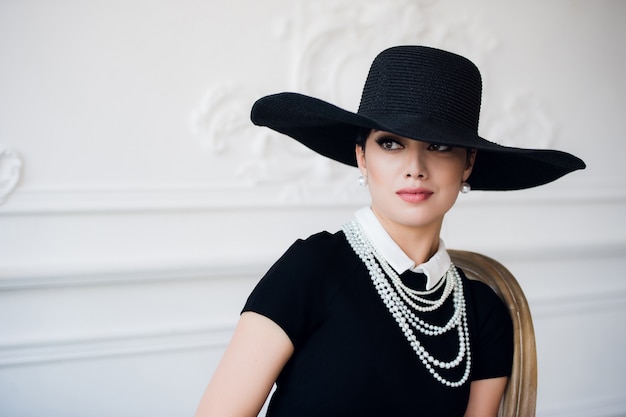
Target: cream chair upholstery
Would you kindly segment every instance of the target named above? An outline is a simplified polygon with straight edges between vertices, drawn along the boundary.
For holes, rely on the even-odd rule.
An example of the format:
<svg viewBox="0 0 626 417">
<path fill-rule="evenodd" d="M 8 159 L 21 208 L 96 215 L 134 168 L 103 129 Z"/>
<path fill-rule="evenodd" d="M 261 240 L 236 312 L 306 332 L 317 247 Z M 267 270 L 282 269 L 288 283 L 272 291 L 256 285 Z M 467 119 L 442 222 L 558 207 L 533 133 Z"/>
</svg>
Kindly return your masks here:
<svg viewBox="0 0 626 417">
<path fill-rule="evenodd" d="M 449 250 L 453 263 L 465 272 L 468 278 L 481 281 L 490 286 L 507 305 L 512 318 L 514 331 L 514 353 L 512 373 L 507 385 L 499 413 L 500 417 L 534 417 L 536 409 L 537 381 L 537 365 L 535 338 L 532 320 L 527 300 L 519 284 L 512 274 L 500 263 L 486 256 L 472 252 L 456 250 Z"/>
</svg>

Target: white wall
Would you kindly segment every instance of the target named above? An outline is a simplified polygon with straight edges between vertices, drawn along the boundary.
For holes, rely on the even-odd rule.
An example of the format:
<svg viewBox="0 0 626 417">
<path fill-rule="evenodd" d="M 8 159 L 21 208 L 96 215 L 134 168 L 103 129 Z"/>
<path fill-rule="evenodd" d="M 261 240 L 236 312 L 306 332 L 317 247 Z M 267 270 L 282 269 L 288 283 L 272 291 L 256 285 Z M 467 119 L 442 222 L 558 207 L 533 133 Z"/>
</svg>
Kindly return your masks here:
<svg viewBox="0 0 626 417">
<path fill-rule="evenodd" d="M 484 252 L 505 263 L 517 276 L 531 301 L 540 353 L 538 416 L 626 416 L 625 378 L 626 262 L 626 141 L 624 136 L 626 48 L 626 2 L 565 0 L 512 2 L 497 1 L 321 0 L 139 1 L 1 0 L 0 7 L 0 416 L 190 416 L 228 339 L 246 295 L 263 272 L 292 241 L 321 229 L 336 230 L 368 198 L 356 184 L 356 172 L 313 155 L 269 130 L 252 127 L 247 118 L 252 101 L 264 94 L 288 89 L 311 94 L 356 110 L 364 77 L 373 56 L 388 45 L 412 43 L 442 47 L 470 57 L 483 70 L 484 94 L 481 133 L 503 144 L 560 148 L 584 158 L 589 168 L 537 190 L 462 196 L 443 232 L 448 246 Z"/>
</svg>

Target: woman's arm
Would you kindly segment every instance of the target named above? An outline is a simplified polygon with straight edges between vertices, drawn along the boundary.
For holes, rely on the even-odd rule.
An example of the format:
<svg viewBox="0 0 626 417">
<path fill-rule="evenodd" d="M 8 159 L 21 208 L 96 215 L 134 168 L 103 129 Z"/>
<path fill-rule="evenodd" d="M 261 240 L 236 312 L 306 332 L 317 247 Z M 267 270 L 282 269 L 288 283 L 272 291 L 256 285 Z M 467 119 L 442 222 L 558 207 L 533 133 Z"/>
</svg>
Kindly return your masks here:
<svg viewBox="0 0 626 417">
<path fill-rule="evenodd" d="M 508 377 L 500 377 L 473 381 L 470 387 L 470 395 L 468 405 L 464 417 L 496 417 L 499 409 L 500 404 L 506 385 Z"/>
<path fill-rule="evenodd" d="M 202 398 L 195 417 L 202 417 L 257 416 L 265 401 L 277 377 L 284 366 L 293 353 L 293 344 L 282 328 L 268 318 L 259 314 L 251 312 L 244 312 L 241 316 L 231 341 L 210 382 Z"/>
</svg>

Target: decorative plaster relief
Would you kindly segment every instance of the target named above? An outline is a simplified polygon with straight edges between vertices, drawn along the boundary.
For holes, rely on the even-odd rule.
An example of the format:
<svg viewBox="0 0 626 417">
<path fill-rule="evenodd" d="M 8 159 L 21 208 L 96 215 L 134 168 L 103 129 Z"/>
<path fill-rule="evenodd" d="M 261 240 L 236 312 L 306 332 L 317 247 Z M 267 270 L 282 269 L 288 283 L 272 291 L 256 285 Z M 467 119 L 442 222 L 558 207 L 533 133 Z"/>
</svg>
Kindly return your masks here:
<svg viewBox="0 0 626 417">
<path fill-rule="evenodd" d="M 2 205 L 7 199 L 11 193 L 16 187 L 20 179 L 22 166 L 22 161 L 18 153 L 14 150 L 2 147 L 0 147 L 0 205 Z"/>
<path fill-rule="evenodd" d="M 279 17 L 272 22 L 275 36 L 290 43 L 291 47 L 287 52 L 288 66 L 291 70 L 290 85 L 277 86 L 277 90 L 292 90 L 319 97 L 352 111 L 357 109 L 363 83 L 373 57 L 384 48 L 400 44 L 424 44 L 440 47 L 467 55 L 479 64 L 498 43 L 495 37 L 473 16 L 439 13 L 434 0 L 397 0 L 382 2 L 376 0 L 352 1 L 327 0 L 316 2 L 296 1 L 292 15 Z M 249 111 L 254 100 L 260 96 L 244 80 L 234 85 L 217 84 L 209 89 L 197 110 L 192 114 L 192 128 L 203 148 L 221 162 L 227 161 L 230 171 L 229 180 L 252 187 L 266 185 L 283 186 L 278 200 L 287 204 L 311 202 L 314 195 L 322 199 L 338 197 L 340 202 L 363 195 L 356 185 L 356 171 L 316 155 L 301 145 L 273 131 L 252 126 L 249 120 Z M 245 138 L 246 146 L 240 145 Z"/>
<path fill-rule="evenodd" d="M 244 137 L 254 133 L 249 120 L 250 107 L 254 100 L 255 95 L 243 85 L 234 85 L 220 84 L 210 89 L 203 98 L 199 107 L 191 114 L 191 128 L 201 146 L 212 154 L 217 155 L 225 154 L 234 144 L 231 137 L 237 135 Z M 259 151 L 258 141 L 250 141 L 251 150 L 254 154 Z"/>
<path fill-rule="evenodd" d="M 253 101 L 261 95 L 254 94 L 245 85 L 215 86 L 206 93 L 198 109 L 193 112 L 191 122 L 192 130 L 201 146 L 216 158 L 225 158 L 232 162 L 229 178 L 237 180 L 237 184 L 244 184 L 251 186 L 284 184 L 284 191 L 276 198 L 297 203 L 307 193 L 299 188 L 306 185 L 315 187 L 330 184 L 336 187 L 341 185 L 342 171 L 353 169 L 342 167 L 328 159 L 317 156 L 295 141 L 287 139 L 268 129 L 262 129 L 253 125 L 249 120 L 249 114 Z M 356 172 L 351 180 L 356 184 Z"/>
<path fill-rule="evenodd" d="M 420 44 L 443 48 L 469 56 L 478 64 L 498 43 L 494 35 L 485 29 L 484 25 L 474 17 L 440 13 L 434 1 L 399 0 L 384 2 L 373 0 L 360 1 L 357 6 L 354 1 L 330 1 L 314 2 L 301 1 L 298 13 L 291 17 L 292 22 L 281 26 L 292 28 L 291 32 L 283 30 L 283 37 L 292 40 L 294 53 L 296 90 L 326 99 L 349 109 L 356 110 L 365 78 L 373 57 L 386 47 L 403 44 Z"/>
<path fill-rule="evenodd" d="M 488 139 L 507 146 L 533 148 L 550 148 L 554 146 L 557 129 L 555 120 L 549 114 L 544 103 L 536 96 L 528 92 L 522 92 L 510 96 L 504 104 L 500 112 L 490 119 L 485 121 L 485 134 Z"/>
</svg>

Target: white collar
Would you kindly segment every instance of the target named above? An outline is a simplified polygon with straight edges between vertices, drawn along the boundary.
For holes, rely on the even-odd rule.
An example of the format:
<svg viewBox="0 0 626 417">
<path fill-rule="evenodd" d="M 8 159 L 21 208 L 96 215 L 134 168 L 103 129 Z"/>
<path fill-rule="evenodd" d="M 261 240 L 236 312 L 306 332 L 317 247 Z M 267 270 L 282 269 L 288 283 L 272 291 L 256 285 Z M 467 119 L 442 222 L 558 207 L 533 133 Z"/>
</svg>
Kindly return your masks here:
<svg viewBox="0 0 626 417">
<path fill-rule="evenodd" d="M 399 274 L 401 274 L 408 270 L 426 275 L 427 279 L 426 290 L 431 289 L 438 283 L 448 270 L 451 264 L 451 260 L 445 248 L 443 240 L 439 239 L 439 246 L 437 251 L 429 260 L 422 264 L 416 265 L 414 261 L 408 257 L 387 232 L 373 212 L 370 207 L 365 207 L 355 212 L 355 217 L 369 238 L 376 249 L 387 261 L 392 268 Z"/>
</svg>

